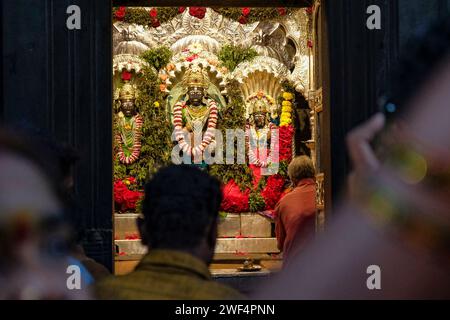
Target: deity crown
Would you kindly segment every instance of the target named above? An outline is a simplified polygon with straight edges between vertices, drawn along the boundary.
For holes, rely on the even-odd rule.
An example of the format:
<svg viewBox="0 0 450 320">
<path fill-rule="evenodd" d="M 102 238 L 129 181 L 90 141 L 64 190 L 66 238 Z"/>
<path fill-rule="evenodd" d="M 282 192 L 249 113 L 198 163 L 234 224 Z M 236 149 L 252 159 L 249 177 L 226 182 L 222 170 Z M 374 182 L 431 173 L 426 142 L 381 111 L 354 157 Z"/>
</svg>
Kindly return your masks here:
<svg viewBox="0 0 450 320">
<path fill-rule="evenodd" d="M 258 93 L 258 94 L 251 96 L 248 100 L 248 111 L 249 115 L 251 115 L 255 113 L 269 113 L 270 111 L 272 102 L 271 102 L 269 97 Z"/>
<path fill-rule="evenodd" d="M 209 80 L 209 78 L 206 71 L 201 68 L 200 66 L 196 65 L 194 65 L 184 73 L 184 83 L 185 87 L 197 87 L 208 88 Z"/>
<path fill-rule="evenodd" d="M 136 92 L 134 88 L 130 82 L 129 81 L 125 81 L 125 82 L 121 89 L 120 90 L 119 96 L 120 100 L 128 100 L 135 99 L 136 97 Z"/>
</svg>

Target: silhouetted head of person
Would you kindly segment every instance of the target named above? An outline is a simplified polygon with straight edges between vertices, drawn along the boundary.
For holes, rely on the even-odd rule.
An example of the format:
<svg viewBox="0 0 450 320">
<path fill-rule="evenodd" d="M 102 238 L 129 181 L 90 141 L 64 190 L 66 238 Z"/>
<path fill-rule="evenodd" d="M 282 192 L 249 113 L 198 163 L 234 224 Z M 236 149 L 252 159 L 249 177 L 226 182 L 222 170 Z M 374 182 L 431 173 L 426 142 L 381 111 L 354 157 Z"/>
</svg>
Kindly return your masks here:
<svg viewBox="0 0 450 320">
<path fill-rule="evenodd" d="M 309 179 L 307 178 L 314 179 L 315 177 L 315 171 L 313 163 L 311 159 L 307 156 L 298 156 L 293 159 L 290 163 L 288 167 L 288 174 L 293 186 L 297 186 L 300 181 L 304 179 Z"/>
<path fill-rule="evenodd" d="M 181 165 L 172 165 L 157 172 L 145 188 L 145 197 L 143 203 L 143 219 L 139 219 L 138 223 L 143 243 L 153 249 L 167 249 L 188 252 L 201 259 L 208 264 L 212 261 L 217 235 L 217 221 L 222 195 L 219 181 L 193 166 Z"/>
</svg>

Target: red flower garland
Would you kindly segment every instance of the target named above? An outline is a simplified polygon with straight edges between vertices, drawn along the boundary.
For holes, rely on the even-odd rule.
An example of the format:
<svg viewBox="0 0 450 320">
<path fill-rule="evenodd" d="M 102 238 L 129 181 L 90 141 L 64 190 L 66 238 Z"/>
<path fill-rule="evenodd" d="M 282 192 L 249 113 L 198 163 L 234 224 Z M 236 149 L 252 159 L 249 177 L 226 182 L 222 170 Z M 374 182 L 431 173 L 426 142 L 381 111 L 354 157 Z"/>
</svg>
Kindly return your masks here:
<svg viewBox="0 0 450 320">
<path fill-rule="evenodd" d="M 249 211 L 249 196 L 250 190 L 247 190 L 243 193 L 232 179 L 223 187 L 222 191 L 223 195 L 223 199 L 221 205 L 221 210 L 230 213 L 240 213 Z"/>
<path fill-rule="evenodd" d="M 284 190 L 283 188 L 285 184 L 285 179 L 279 174 L 268 177 L 266 186 L 261 193 L 265 201 L 266 205 L 265 210 L 270 210 L 274 209 L 277 203 L 280 199 L 282 195 Z"/>
<path fill-rule="evenodd" d="M 292 157 L 292 140 L 294 133 L 294 129 L 292 125 L 287 125 L 289 126 L 283 126 L 279 128 L 279 159 L 280 161 L 285 160 L 290 161 Z"/>
<path fill-rule="evenodd" d="M 184 7 L 179 7 L 178 13 L 179 11 L 180 15 L 182 12 L 183 14 L 186 8 Z"/>
</svg>

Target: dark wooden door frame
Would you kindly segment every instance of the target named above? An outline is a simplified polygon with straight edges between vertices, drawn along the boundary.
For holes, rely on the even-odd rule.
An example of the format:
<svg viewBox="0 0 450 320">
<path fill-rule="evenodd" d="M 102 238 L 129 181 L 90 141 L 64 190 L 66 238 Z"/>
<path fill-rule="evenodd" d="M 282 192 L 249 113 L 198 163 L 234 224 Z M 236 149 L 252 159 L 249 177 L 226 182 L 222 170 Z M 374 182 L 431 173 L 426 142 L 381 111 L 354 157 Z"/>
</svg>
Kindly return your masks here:
<svg viewBox="0 0 450 320">
<path fill-rule="evenodd" d="M 327 171 L 331 173 L 331 179 L 326 179 L 326 202 L 332 202 L 331 212 L 345 187 L 346 177 L 351 169 L 347 155 L 345 141 L 346 134 L 356 125 L 367 119 L 378 110 L 377 100 L 390 86 L 390 76 L 398 58 L 398 0 L 327 0 L 321 2 L 325 5 L 324 12 L 324 25 L 323 32 L 325 53 L 324 64 L 324 95 L 325 121 L 329 122 L 329 133 L 324 136 L 329 137 L 329 141 L 325 142 L 324 149 L 329 151 Z M 366 10 L 371 5 L 378 5 L 381 10 L 382 23 L 381 30 L 369 30 L 366 26 L 367 15 Z"/>
</svg>

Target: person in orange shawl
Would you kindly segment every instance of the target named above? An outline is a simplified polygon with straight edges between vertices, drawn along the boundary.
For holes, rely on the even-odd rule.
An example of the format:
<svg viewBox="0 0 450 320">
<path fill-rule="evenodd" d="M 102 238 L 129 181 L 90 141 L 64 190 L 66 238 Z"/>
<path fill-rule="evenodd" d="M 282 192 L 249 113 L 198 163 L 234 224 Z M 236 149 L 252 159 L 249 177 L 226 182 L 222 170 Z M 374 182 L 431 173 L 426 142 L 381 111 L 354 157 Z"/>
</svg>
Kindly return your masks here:
<svg viewBox="0 0 450 320">
<path fill-rule="evenodd" d="M 289 165 L 288 169 L 288 173 L 294 189 L 283 197 L 278 203 L 275 208 L 276 234 L 279 250 L 283 252 L 284 267 L 288 264 L 289 258 L 300 252 L 314 235 L 315 231 L 316 195 L 315 170 L 312 162 L 310 158 L 306 156 L 301 156 L 293 159 Z"/>
</svg>

